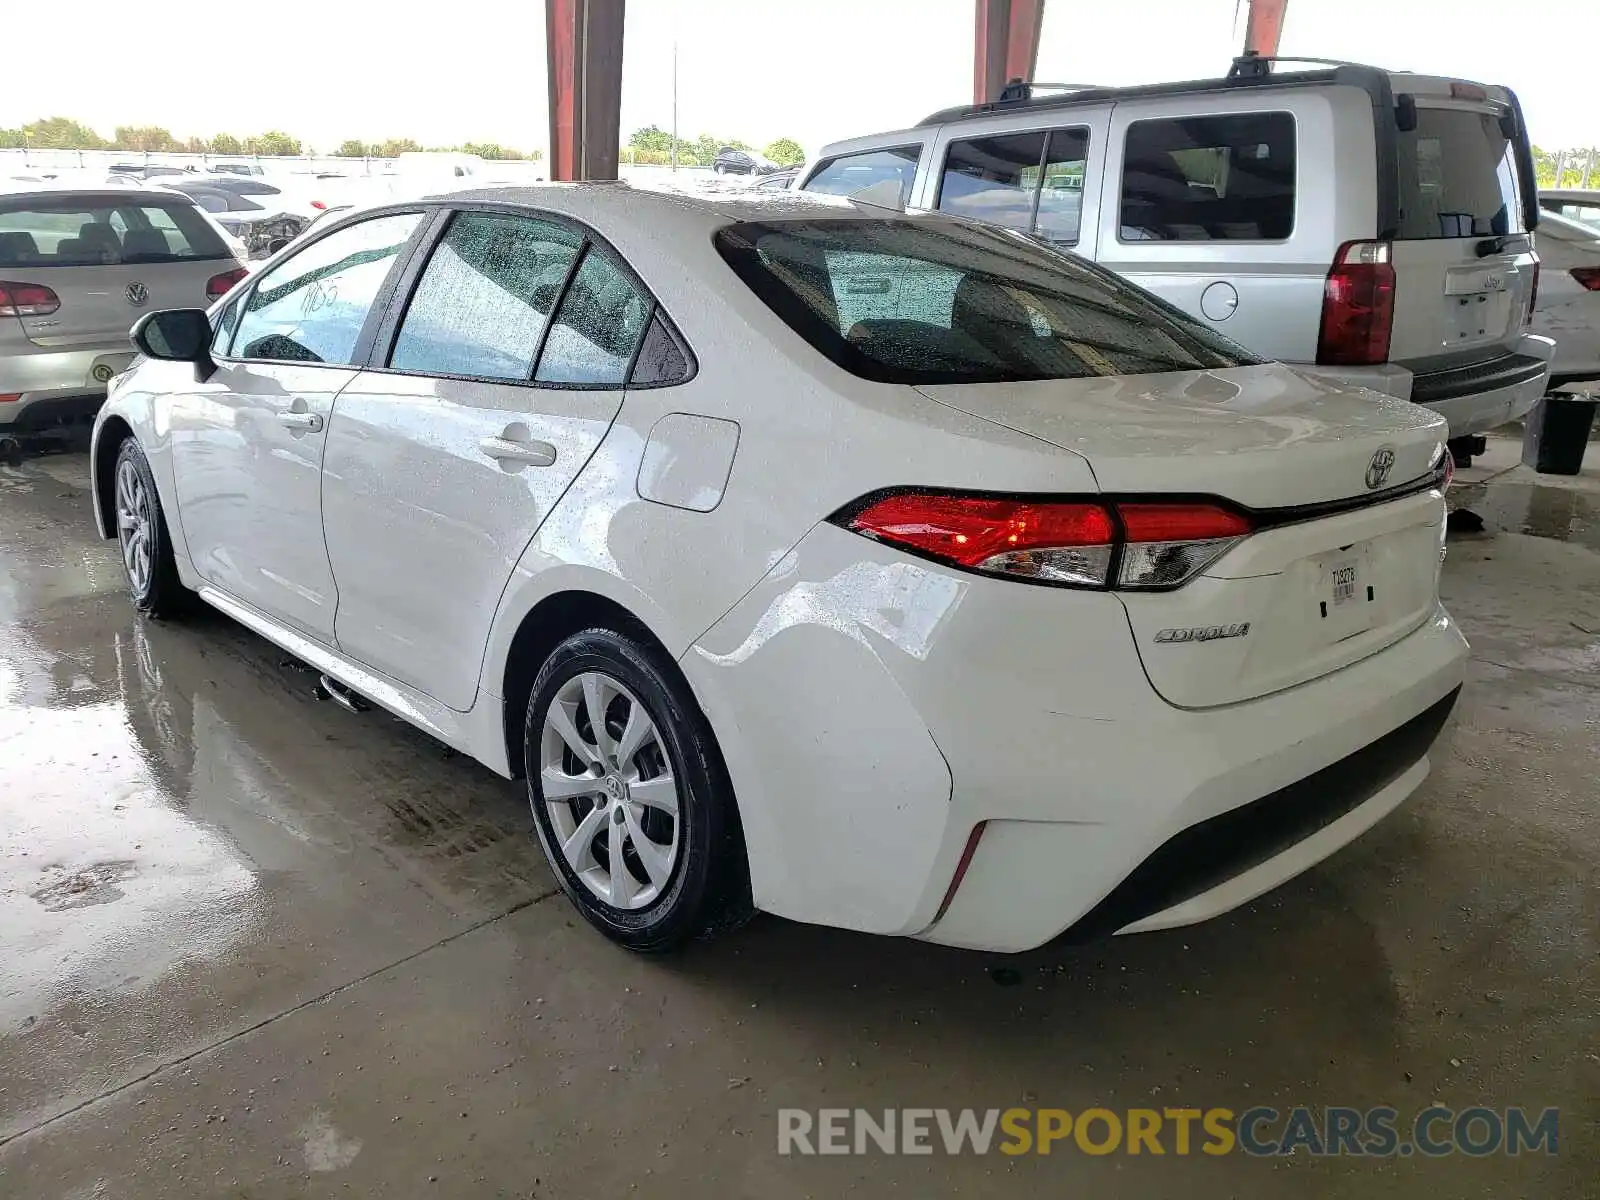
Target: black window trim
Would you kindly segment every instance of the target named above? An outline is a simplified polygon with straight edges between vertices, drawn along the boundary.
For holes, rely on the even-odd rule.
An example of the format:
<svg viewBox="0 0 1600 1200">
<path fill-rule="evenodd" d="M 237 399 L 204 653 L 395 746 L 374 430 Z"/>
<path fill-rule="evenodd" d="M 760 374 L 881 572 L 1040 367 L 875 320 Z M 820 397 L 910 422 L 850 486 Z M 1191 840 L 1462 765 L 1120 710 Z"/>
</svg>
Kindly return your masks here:
<svg viewBox="0 0 1600 1200">
<path fill-rule="evenodd" d="M 262 279 L 272 270 L 307 250 L 316 243 L 345 229 L 367 221 L 414 213 L 422 216 L 374 296 L 352 352 L 350 363 L 330 363 L 264 358 L 242 358 L 234 355 L 233 350 L 244 313 L 230 335 L 226 353 L 212 352 L 215 361 L 232 365 L 259 364 L 361 371 L 370 357 L 373 342 L 385 316 L 396 284 L 415 258 L 417 249 L 437 219 L 426 205 L 406 204 L 379 209 L 365 209 L 331 224 L 303 242 L 296 240 L 253 272 L 249 286 L 237 298 L 247 308 Z M 212 315 L 219 320 L 228 306 L 224 302 Z"/>
<path fill-rule="evenodd" d="M 825 169 L 840 160 L 875 153 L 890 153 L 903 150 L 916 150 L 916 157 L 913 161 L 913 177 L 905 199 L 908 206 L 916 189 L 917 177 L 923 166 L 923 159 L 929 148 L 929 144 L 923 140 L 889 145 L 873 146 L 855 150 L 842 151 L 819 161 L 795 190 L 802 191 Z"/>
<path fill-rule="evenodd" d="M 1293 240 L 1299 228 L 1298 215 L 1300 188 L 1299 168 L 1300 162 L 1301 130 L 1298 114 L 1290 107 L 1216 112 L 1192 112 L 1176 116 L 1168 115 L 1132 116 L 1124 127 L 1117 169 L 1115 204 L 1108 214 L 1101 214 L 1102 225 L 1108 216 L 1113 219 L 1115 241 L 1123 247 L 1172 247 L 1177 245 L 1284 246 Z M 1294 136 L 1295 168 L 1290 231 L 1287 237 L 1280 239 L 1258 238 L 1249 239 L 1215 238 L 1187 241 L 1176 239 L 1123 239 L 1122 234 L 1123 185 L 1126 175 L 1127 149 L 1128 138 L 1135 124 L 1158 121 L 1170 122 L 1191 119 L 1219 119 L 1238 116 L 1256 116 L 1285 115 L 1290 118 Z"/>
<path fill-rule="evenodd" d="M 613 245 L 589 225 L 564 213 L 522 205 L 490 202 L 445 202 L 437 204 L 435 217 L 427 226 L 427 235 L 419 251 L 413 251 L 405 269 L 396 278 L 382 321 L 378 324 L 362 370 L 374 374 L 420 377 L 564 391 L 608 391 L 678 386 L 691 380 L 698 374 L 698 361 L 679 329 L 649 287 Z M 536 375 L 548 334 L 573 279 L 591 248 L 597 248 L 647 302 L 646 316 L 622 383 L 570 383 L 402 369 L 389 366 L 395 340 L 429 259 L 455 218 L 462 213 L 485 213 L 548 222 L 575 232 L 582 241 L 557 296 L 530 363 L 530 375 Z M 682 353 L 687 367 L 682 377 L 672 380 L 638 385 L 630 380 L 651 321 L 658 316 Z"/>
<path fill-rule="evenodd" d="M 1086 197 L 1094 130 L 1092 123 L 1081 123 L 1040 125 L 1014 129 L 1010 128 L 950 137 L 946 142 L 938 174 L 938 188 L 931 208 L 948 216 L 979 220 L 970 214 L 940 208 L 951 147 L 958 142 L 968 143 L 984 139 L 1042 133 L 1044 137 L 1038 164 L 1039 181 L 1032 191 L 1028 229 L 1015 231 L 1032 238 L 1039 238 L 1059 247 L 1076 247 L 1082 241 L 1083 223 L 1083 206 L 1080 201 L 1080 216 L 1077 234 L 1071 241 L 1053 238 L 1044 238 L 1037 232 L 1038 216 L 1046 165 L 1048 161 L 1053 137 L 1058 132 L 1082 130 L 1084 138 L 1085 187 L 1083 193 Z"/>
</svg>

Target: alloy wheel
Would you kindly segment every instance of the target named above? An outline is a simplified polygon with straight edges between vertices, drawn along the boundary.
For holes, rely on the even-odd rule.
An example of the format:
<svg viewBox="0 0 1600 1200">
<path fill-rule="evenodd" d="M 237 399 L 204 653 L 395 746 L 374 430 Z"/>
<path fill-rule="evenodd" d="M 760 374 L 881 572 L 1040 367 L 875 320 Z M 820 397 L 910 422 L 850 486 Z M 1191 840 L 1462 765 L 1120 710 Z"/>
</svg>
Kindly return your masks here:
<svg viewBox="0 0 1600 1200">
<path fill-rule="evenodd" d="M 143 596 L 150 586 L 154 564 L 153 529 L 153 504 L 145 482 L 133 461 L 125 459 L 117 465 L 115 484 L 115 507 L 119 542 L 129 582 L 136 595 Z"/>
<path fill-rule="evenodd" d="M 596 897 L 614 908 L 631 911 L 648 907 L 666 892 L 679 859 L 681 824 L 678 786 L 655 720 L 636 696 L 609 674 L 591 671 L 575 675 L 563 684 L 545 712 L 541 741 L 539 790 L 560 852 L 573 872 Z"/>
</svg>

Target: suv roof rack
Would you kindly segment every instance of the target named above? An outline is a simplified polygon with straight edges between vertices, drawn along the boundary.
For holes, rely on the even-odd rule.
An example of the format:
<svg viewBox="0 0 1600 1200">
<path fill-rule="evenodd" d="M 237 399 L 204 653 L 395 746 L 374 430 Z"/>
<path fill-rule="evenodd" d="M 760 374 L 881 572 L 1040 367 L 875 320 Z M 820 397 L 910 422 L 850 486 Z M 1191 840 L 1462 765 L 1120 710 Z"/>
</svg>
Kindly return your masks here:
<svg viewBox="0 0 1600 1200">
<path fill-rule="evenodd" d="M 1262 56 L 1250 53 L 1234 59 L 1226 77 L 1125 87 L 1036 83 L 1014 78 L 1005 86 L 999 98 L 991 102 L 957 106 L 935 112 L 918 122 L 918 126 L 936 125 L 978 116 L 1063 107 L 1130 97 L 1192 94 L 1235 90 L 1242 87 L 1272 87 L 1334 82 L 1354 84 L 1375 95 L 1389 93 L 1387 71 L 1369 65 L 1328 59 Z M 1304 64 L 1317 69 L 1276 73 L 1271 69 L 1274 63 Z M 1064 89 L 1042 96 L 1033 94 L 1039 87 Z"/>
</svg>

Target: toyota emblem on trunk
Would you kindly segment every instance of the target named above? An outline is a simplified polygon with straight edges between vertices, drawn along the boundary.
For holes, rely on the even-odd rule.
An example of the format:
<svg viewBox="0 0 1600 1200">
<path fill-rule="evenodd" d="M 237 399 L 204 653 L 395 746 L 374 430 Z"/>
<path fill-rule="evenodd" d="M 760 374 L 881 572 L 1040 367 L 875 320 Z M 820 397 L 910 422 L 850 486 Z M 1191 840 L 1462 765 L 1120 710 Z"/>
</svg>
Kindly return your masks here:
<svg viewBox="0 0 1600 1200">
<path fill-rule="evenodd" d="M 1373 454 L 1365 474 L 1365 482 L 1368 490 L 1380 488 L 1388 479 L 1395 462 L 1395 451 L 1390 447 L 1382 447 Z"/>
<path fill-rule="evenodd" d="M 148 290 L 142 282 L 134 281 L 126 287 L 125 294 L 130 305 L 138 306 L 144 304 L 148 298 Z"/>
</svg>

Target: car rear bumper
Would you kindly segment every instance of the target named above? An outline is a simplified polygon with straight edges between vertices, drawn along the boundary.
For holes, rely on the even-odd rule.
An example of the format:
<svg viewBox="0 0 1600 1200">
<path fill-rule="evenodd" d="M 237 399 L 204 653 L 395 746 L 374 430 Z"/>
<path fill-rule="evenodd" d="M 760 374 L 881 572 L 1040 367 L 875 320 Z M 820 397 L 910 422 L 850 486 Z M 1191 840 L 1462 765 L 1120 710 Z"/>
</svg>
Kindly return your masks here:
<svg viewBox="0 0 1600 1200">
<path fill-rule="evenodd" d="M 0 428 L 15 432 L 37 431 L 91 419 L 105 399 L 108 380 L 128 367 L 136 353 L 125 339 L 115 342 L 66 350 L 33 350 L 18 354 L 0 354 L 0 395 L 20 394 L 17 400 L 0 403 Z"/>
<path fill-rule="evenodd" d="M 1467 644 L 1441 607 L 1401 640 L 1352 665 L 1260 699 L 1203 710 L 1180 709 L 1159 698 L 1144 675 L 1124 610 L 1114 595 L 1038 587 L 953 573 L 824 525 L 689 651 L 683 666 L 721 737 L 740 805 L 758 906 L 794 918 L 993 951 L 1023 951 L 1054 939 L 1108 904 L 1080 933 L 1108 933 L 1186 923 L 1226 911 L 1311 865 L 1355 837 L 1413 790 L 1427 772 L 1427 750 L 1439 726 L 1425 717 L 1462 684 Z M 1203 833 L 1213 821 L 1261 829 L 1246 855 Z M 1199 866 L 1163 849 L 1177 842 L 1198 847 Z M 1333 802 L 1322 795 L 1335 777 L 1343 786 Z"/>
<path fill-rule="evenodd" d="M 1535 334 L 1522 337 L 1517 352 L 1483 362 L 1436 372 L 1416 374 L 1412 378 L 1411 399 L 1446 418 L 1451 438 L 1482 434 L 1526 414 L 1549 388 L 1551 363 L 1555 346 L 1552 340 Z"/>
</svg>

